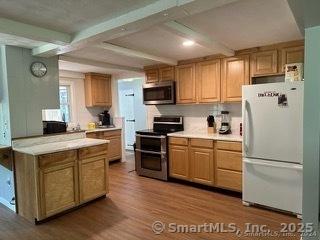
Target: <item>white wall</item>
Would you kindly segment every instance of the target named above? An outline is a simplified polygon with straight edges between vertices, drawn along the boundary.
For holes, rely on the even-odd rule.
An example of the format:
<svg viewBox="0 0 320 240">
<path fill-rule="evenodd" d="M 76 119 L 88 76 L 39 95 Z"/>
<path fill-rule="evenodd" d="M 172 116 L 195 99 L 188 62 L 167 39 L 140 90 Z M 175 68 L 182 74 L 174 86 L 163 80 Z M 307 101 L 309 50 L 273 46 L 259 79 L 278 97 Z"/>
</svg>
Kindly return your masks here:
<svg viewBox="0 0 320 240">
<path fill-rule="evenodd" d="M 59 80 L 60 84 L 67 84 L 71 86 L 72 111 L 71 116 L 72 114 L 72 121 L 69 125 L 69 128 L 75 127 L 79 122 L 81 129 L 88 129 L 88 122 L 98 122 L 98 114 L 106 109 L 102 107 L 95 107 L 87 108 L 85 105 L 85 100 L 84 79 L 84 75 L 83 73 L 67 71 L 59 71 Z"/>
<path fill-rule="evenodd" d="M 241 103 L 233 103 L 231 104 L 208 104 L 186 105 L 169 105 L 147 106 L 147 117 L 148 127 L 152 128 L 153 117 L 156 115 L 180 115 L 184 117 L 184 127 L 187 131 L 204 129 L 207 128 L 207 122 L 206 120 L 208 115 L 213 115 L 216 117 L 216 121 L 219 128 L 221 118 L 219 117 L 221 110 L 227 110 L 230 112 L 231 122 L 231 129 L 234 134 L 239 134 L 240 130 L 240 124 L 242 120 L 241 113 Z"/>
</svg>

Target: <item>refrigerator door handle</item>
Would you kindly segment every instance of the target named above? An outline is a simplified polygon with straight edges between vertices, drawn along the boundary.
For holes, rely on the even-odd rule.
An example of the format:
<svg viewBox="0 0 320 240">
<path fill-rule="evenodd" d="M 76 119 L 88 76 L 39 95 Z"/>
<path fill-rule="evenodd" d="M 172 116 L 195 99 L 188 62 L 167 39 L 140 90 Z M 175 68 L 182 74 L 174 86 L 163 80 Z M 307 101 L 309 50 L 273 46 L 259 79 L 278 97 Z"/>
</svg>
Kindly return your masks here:
<svg viewBox="0 0 320 240">
<path fill-rule="evenodd" d="M 275 165 L 267 163 L 253 162 L 248 159 L 243 159 L 243 162 L 246 163 L 250 164 L 263 166 L 270 167 L 274 167 L 287 169 L 296 170 L 300 170 L 300 172 L 303 168 L 302 165 L 295 165 L 291 166 L 281 165 Z"/>
<path fill-rule="evenodd" d="M 249 103 L 247 100 L 244 100 L 244 110 L 243 117 L 244 127 L 243 144 L 243 150 L 246 154 L 247 156 L 248 150 L 248 146 L 247 139 L 248 129 L 250 129 L 246 126 L 248 125 L 247 122 L 247 107 Z"/>
</svg>

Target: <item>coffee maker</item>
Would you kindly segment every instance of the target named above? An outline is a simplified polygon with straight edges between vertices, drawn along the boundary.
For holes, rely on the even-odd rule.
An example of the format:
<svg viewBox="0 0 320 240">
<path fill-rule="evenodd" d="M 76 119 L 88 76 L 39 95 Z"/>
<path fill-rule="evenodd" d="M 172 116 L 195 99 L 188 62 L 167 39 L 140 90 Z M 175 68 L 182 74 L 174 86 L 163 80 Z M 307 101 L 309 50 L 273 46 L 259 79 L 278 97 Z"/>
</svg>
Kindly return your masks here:
<svg viewBox="0 0 320 240">
<path fill-rule="evenodd" d="M 99 117 L 99 127 L 107 127 L 111 125 L 110 117 L 110 113 L 109 115 L 108 111 L 105 111 L 103 112 L 98 115 Z"/>
<path fill-rule="evenodd" d="M 219 130 L 219 134 L 229 134 L 231 133 L 231 129 L 229 115 L 229 111 L 221 111 L 221 128 Z"/>
</svg>

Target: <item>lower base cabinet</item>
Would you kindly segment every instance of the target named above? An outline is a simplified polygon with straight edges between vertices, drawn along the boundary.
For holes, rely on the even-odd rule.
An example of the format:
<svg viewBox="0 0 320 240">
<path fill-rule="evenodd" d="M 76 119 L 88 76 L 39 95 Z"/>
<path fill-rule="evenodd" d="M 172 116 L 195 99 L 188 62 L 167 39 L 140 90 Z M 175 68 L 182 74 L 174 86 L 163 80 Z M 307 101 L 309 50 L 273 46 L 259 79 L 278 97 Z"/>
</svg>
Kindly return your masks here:
<svg viewBox="0 0 320 240">
<path fill-rule="evenodd" d="M 242 156 L 241 152 L 242 144 L 238 142 L 216 141 L 204 139 L 191 139 L 185 138 L 169 137 L 169 173 L 170 177 L 215 187 L 223 188 L 235 191 L 242 191 Z"/>
<path fill-rule="evenodd" d="M 108 191 L 108 161 L 107 157 L 108 147 L 108 143 L 96 146 L 79 149 L 41 155 L 32 155 L 15 152 L 15 168 L 17 207 L 17 211 L 19 215 L 33 222 L 40 221 L 69 209 L 73 208 L 91 200 L 104 196 Z"/>
</svg>

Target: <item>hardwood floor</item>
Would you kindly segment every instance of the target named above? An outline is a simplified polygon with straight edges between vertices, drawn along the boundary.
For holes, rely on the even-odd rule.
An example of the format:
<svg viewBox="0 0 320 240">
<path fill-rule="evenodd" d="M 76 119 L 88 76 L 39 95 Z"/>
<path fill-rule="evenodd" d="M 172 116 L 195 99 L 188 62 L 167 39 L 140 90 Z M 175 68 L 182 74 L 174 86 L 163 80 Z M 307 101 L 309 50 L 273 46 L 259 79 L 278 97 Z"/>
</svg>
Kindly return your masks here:
<svg viewBox="0 0 320 240">
<path fill-rule="evenodd" d="M 29 240 L 97 240 L 107 239 L 122 240 L 157 239 L 300 239 L 299 235 L 295 237 L 239 237 L 232 233 L 178 233 L 171 233 L 167 230 L 156 236 L 151 229 L 153 222 L 160 221 L 168 225 L 169 223 L 186 224 L 222 223 L 227 224 L 234 223 L 243 230 L 245 223 L 264 224 L 273 231 L 281 228 L 280 223 L 296 223 L 300 221 L 294 217 L 258 208 L 242 206 L 241 198 L 212 190 L 201 189 L 179 183 L 165 182 L 137 176 L 135 172 L 130 171 L 135 168 L 132 154 L 125 163 L 115 163 L 110 165 L 110 193 L 108 198 L 97 201 L 77 210 L 37 226 L 33 225 L 0 205 L 0 240 L 14 240 L 18 239 Z"/>
</svg>

